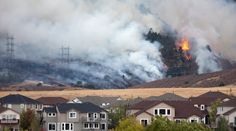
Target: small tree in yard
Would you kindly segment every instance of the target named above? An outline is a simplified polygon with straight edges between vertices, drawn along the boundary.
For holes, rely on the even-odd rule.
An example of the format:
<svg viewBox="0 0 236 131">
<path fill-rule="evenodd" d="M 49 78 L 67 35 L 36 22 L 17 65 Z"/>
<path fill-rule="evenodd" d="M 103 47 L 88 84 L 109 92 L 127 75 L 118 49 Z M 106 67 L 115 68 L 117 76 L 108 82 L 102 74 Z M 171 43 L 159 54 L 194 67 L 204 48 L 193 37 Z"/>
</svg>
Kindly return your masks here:
<svg viewBox="0 0 236 131">
<path fill-rule="evenodd" d="M 118 107 L 112 111 L 113 112 L 108 113 L 108 117 L 110 118 L 109 129 L 115 128 L 119 123 L 120 120 L 126 117 L 126 107 L 124 106 L 120 106 Z"/>
<path fill-rule="evenodd" d="M 220 118 L 217 125 L 218 125 L 215 131 L 229 131 L 229 127 L 228 122 L 224 117 L 220 117 Z"/>
<path fill-rule="evenodd" d="M 20 116 L 20 128 L 24 131 L 30 131 L 30 130 L 34 131 L 38 131 L 39 129 L 39 122 L 36 117 L 35 112 L 33 110 L 27 109 L 27 110 L 22 112 Z"/>
<path fill-rule="evenodd" d="M 115 129 L 115 131 L 144 131 L 144 129 L 142 125 L 140 124 L 139 123 L 136 119 L 135 117 L 130 117 L 120 120 L 119 124 Z"/>
<path fill-rule="evenodd" d="M 212 128 L 213 123 L 215 126 L 216 122 L 217 108 L 220 104 L 220 100 L 219 99 L 214 102 L 212 104 L 210 108 L 209 114 L 210 118 L 210 124 Z"/>
</svg>

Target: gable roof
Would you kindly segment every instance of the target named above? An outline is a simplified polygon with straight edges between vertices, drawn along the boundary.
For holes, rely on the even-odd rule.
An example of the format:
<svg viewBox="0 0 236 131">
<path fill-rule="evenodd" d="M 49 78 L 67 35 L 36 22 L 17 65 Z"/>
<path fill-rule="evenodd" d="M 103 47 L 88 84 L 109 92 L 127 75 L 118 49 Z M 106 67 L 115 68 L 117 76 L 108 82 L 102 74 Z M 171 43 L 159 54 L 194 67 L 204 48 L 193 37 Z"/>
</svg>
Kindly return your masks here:
<svg viewBox="0 0 236 131">
<path fill-rule="evenodd" d="M 37 99 L 35 99 L 45 105 L 55 105 L 68 102 L 68 100 L 62 97 L 41 97 Z"/>
<path fill-rule="evenodd" d="M 143 101 L 139 103 L 138 103 L 128 109 L 132 109 L 141 110 L 134 114 L 136 115 L 136 116 L 155 106 L 161 103 L 164 103 L 174 108 L 175 110 L 175 118 L 187 118 L 194 115 L 198 116 L 202 118 L 203 117 L 208 113 L 204 111 L 200 111 L 198 108 L 194 107 L 192 103 L 188 101 Z"/>
<path fill-rule="evenodd" d="M 148 100 L 152 100 L 167 101 L 187 101 L 188 99 L 181 96 L 177 95 L 173 93 L 165 93 L 165 94 L 158 96 L 151 96 L 145 99 Z"/>
<path fill-rule="evenodd" d="M 209 106 L 219 98 L 211 97 L 191 97 L 190 96 L 189 101 L 193 103 L 191 104 L 196 104 L 201 105 L 202 104 L 208 106 Z"/>
<path fill-rule="evenodd" d="M 210 92 L 207 92 L 203 94 L 196 97 L 190 97 L 189 100 L 190 101 L 194 104 L 200 104 L 198 105 L 203 104 L 209 106 L 218 99 L 222 100 L 226 98 L 231 98 L 231 97 L 223 93 L 218 91 L 216 92 L 208 91 Z"/>
<path fill-rule="evenodd" d="M 2 113 L 8 110 L 10 110 L 18 114 L 19 114 L 19 113 L 11 109 L 0 106 L 0 113 Z"/>
<path fill-rule="evenodd" d="M 220 98 L 221 99 L 230 98 L 230 96 L 221 92 L 218 91 L 214 92 L 210 91 L 208 92 L 207 92 L 198 96 L 199 97 L 206 97 L 210 98 L 208 97 L 213 98 Z"/>
<path fill-rule="evenodd" d="M 0 103 L 3 104 L 39 104 L 41 103 L 37 101 L 28 97 L 18 94 L 11 94 L 6 96 L 5 96 L 1 98 L 0 99 Z"/>
<path fill-rule="evenodd" d="M 1 106 L 0 107 L 0 113 L 1 113 L 7 110 L 8 109 Z"/>
<path fill-rule="evenodd" d="M 107 112 L 106 111 L 98 106 L 88 102 L 84 103 L 65 103 L 58 105 L 57 106 L 59 112 L 64 113 L 68 111 L 73 109 L 78 111 L 82 113 L 87 113 L 92 112 L 90 113 L 97 112 L 105 112 L 103 111 Z"/>
<path fill-rule="evenodd" d="M 236 112 L 236 107 L 224 113 L 223 115 L 230 115 L 232 113 Z"/>
</svg>

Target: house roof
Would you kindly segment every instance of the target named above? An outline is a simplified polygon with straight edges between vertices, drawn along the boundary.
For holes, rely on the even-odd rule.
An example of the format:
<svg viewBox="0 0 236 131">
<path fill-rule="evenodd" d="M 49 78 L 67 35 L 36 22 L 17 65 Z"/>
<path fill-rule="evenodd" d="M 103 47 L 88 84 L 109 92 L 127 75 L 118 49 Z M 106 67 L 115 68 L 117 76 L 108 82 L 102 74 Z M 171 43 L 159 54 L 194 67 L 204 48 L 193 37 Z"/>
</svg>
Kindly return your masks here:
<svg viewBox="0 0 236 131">
<path fill-rule="evenodd" d="M 165 94 L 158 96 L 151 96 L 145 99 L 148 100 L 152 100 L 167 101 L 187 101 L 188 99 L 181 96 L 177 95 L 173 93 L 165 93 Z"/>
<path fill-rule="evenodd" d="M 0 113 L 1 113 L 7 110 L 8 109 L 1 106 L 0 107 Z"/>
<path fill-rule="evenodd" d="M 0 99 L 0 103 L 3 104 L 39 104 L 41 103 L 37 101 L 28 97 L 18 94 L 11 94 L 6 96 L 5 96 L 1 98 Z"/>
<path fill-rule="evenodd" d="M 235 112 L 236 112 L 236 107 L 224 113 L 223 115 L 229 115 Z"/>
<path fill-rule="evenodd" d="M 218 91 L 216 92 L 208 91 L 210 92 L 207 92 L 203 94 L 196 97 L 190 97 L 189 100 L 190 101 L 194 104 L 200 104 L 198 105 L 203 104 L 209 106 L 218 99 L 222 100 L 226 98 L 231 98 L 231 97 L 223 93 Z"/>
<path fill-rule="evenodd" d="M 190 97 L 189 100 L 191 102 L 194 104 L 199 104 L 197 105 L 203 104 L 209 106 L 219 98 L 211 97 Z"/>
<path fill-rule="evenodd" d="M 230 100 L 222 103 L 221 106 L 228 107 L 236 107 L 236 98 L 232 99 L 230 99 Z"/>
<path fill-rule="evenodd" d="M 194 107 L 192 103 L 188 101 L 143 101 L 139 103 L 138 103 L 128 109 L 132 109 L 141 110 L 134 114 L 136 115 L 136 116 L 146 111 L 154 106 L 155 106 L 161 103 L 164 103 L 174 108 L 175 108 L 175 118 L 187 118 L 194 115 L 201 117 L 203 117 L 208 113 L 206 112 L 200 111 L 198 108 Z"/>
<path fill-rule="evenodd" d="M 68 100 L 62 97 L 41 97 L 37 99 L 35 99 L 45 105 L 55 105 L 68 102 Z"/>
<path fill-rule="evenodd" d="M 208 92 L 207 92 L 198 96 L 199 97 L 205 97 L 203 98 L 207 97 L 210 98 L 208 97 L 213 98 L 220 98 L 221 99 L 230 98 L 230 96 L 221 92 L 218 91 L 214 92 L 210 91 Z"/>
<path fill-rule="evenodd" d="M 68 111 L 73 109 L 83 113 L 92 112 L 90 113 L 95 112 L 101 112 L 105 111 L 105 110 L 94 104 L 87 102 L 85 103 L 67 103 L 59 104 L 57 107 L 59 111 L 59 112 L 64 113 Z"/>
<path fill-rule="evenodd" d="M 45 112 L 50 113 L 56 113 L 57 111 L 56 112 L 56 107 L 55 106 L 53 107 L 46 107 L 42 110 Z"/>
<path fill-rule="evenodd" d="M 18 114 L 20 114 L 14 110 L 0 106 L 0 113 L 4 112 L 8 110 L 10 110 Z"/>
</svg>

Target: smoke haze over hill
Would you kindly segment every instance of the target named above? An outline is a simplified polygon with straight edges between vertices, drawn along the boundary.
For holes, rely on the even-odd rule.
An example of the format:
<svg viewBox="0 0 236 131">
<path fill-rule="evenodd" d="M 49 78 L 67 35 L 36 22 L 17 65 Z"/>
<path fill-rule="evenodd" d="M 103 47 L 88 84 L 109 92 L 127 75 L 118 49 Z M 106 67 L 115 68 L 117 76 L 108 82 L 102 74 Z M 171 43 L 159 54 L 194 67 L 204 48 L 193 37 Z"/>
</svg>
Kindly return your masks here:
<svg viewBox="0 0 236 131">
<path fill-rule="evenodd" d="M 145 81 L 149 81 L 163 78 L 167 67 L 164 65 L 160 51 L 161 44 L 157 42 L 154 44 L 146 40 L 143 35 L 151 28 L 158 33 L 167 31 L 172 32 L 176 31 L 179 39 L 183 37 L 190 39 L 192 48 L 190 52 L 196 59 L 198 66 L 198 73 L 212 72 L 221 70 L 222 68 L 216 58 L 221 57 L 226 58 L 232 61 L 236 61 L 236 55 L 235 51 L 236 47 L 235 41 L 236 27 L 236 17 L 235 13 L 236 9 L 236 5 L 233 1 L 225 0 L 138 0 L 116 0 L 112 1 L 104 0 L 29 0 L 0 0 L 0 16 L 1 48 L 0 52 L 4 52 L 5 44 L 3 37 L 8 33 L 12 35 L 16 38 L 16 57 L 36 61 L 43 61 L 44 57 L 58 58 L 61 45 L 70 46 L 71 50 L 71 54 L 74 59 L 78 58 L 88 62 L 96 63 L 104 67 L 116 71 L 116 73 L 129 79 L 130 73 Z M 91 68 L 77 63 L 72 63 L 70 68 L 85 72 L 90 72 L 98 77 L 103 78 L 108 74 L 103 68 L 101 73 L 96 67 Z M 207 46 L 211 47 L 212 51 L 207 50 Z"/>
</svg>

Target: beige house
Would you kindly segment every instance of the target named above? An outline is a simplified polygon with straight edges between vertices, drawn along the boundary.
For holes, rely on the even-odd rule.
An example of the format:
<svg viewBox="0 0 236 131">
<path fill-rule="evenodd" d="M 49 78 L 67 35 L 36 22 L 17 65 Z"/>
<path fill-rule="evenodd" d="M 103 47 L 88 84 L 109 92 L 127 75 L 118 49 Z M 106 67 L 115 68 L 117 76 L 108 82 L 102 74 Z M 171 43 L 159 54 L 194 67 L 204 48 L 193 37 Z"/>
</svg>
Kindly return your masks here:
<svg viewBox="0 0 236 131">
<path fill-rule="evenodd" d="M 91 103 L 65 103 L 52 107 L 44 108 L 43 113 L 43 121 L 44 129 L 47 131 L 82 131 L 86 130 L 86 131 L 90 130 L 99 131 L 107 131 L 108 129 L 108 116 L 106 111 L 98 106 L 95 105 Z"/>
<path fill-rule="evenodd" d="M 0 131 L 3 131 L 5 127 L 6 128 L 11 130 L 9 131 L 19 131 L 19 126 L 20 114 L 17 112 L 13 110 L 5 108 L 0 106 Z"/>
<path fill-rule="evenodd" d="M 18 94 L 12 94 L 5 96 L 1 98 L 0 99 L 0 105 L 6 108 L 12 109 L 16 111 L 17 112 L 21 113 L 23 110 L 32 109 L 30 110 L 41 111 L 42 109 L 42 104 L 39 102 L 35 100 L 25 96 Z"/>
<path fill-rule="evenodd" d="M 127 115 L 134 115 L 136 118 L 140 123 L 141 124 L 145 126 L 150 124 L 152 122 L 152 118 L 156 116 L 161 116 L 166 117 L 170 120 L 172 120 L 178 122 L 183 121 L 181 120 L 186 120 L 190 122 L 196 122 L 200 123 L 201 122 L 205 123 L 205 117 L 206 113 L 201 111 L 197 108 L 193 106 L 190 102 L 186 101 L 143 101 L 141 102 L 136 104 L 128 108 L 127 113 Z"/>
</svg>

